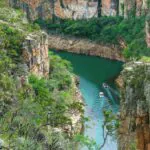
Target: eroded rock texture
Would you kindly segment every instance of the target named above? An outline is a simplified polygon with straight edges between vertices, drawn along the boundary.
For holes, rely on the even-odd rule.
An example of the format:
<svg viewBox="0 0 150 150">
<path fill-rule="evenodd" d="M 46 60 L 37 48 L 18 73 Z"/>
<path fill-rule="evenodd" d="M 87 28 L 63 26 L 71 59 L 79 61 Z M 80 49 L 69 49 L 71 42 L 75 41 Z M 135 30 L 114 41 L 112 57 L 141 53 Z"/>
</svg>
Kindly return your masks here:
<svg viewBox="0 0 150 150">
<path fill-rule="evenodd" d="M 148 0 L 120 0 L 120 14 L 124 15 L 125 19 L 126 18 L 133 15 L 140 16 L 146 14 L 147 14 L 148 10 Z"/>
<path fill-rule="evenodd" d="M 50 1 L 48 0 L 9 0 L 9 2 L 10 6 L 14 7 L 18 7 L 20 8 L 27 14 L 27 18 L 31 20 L 35 20 L 39 18 L 43 19 L 47 19 L 52 17 L 51 16 Z"/>
<path fill-rule="evenodd" d="M 43 76 L 47 77 L 49 73 L 49 63 L 48 50 L 48 46 L 47 35 L 43 32 L 39 32 L 37 33 L 36 33 L 28 35 L 23 44 L 23 58 L 25 62 L 29 68 L 30 72 L 38 76 Z"/>
<path fill-rule="evenodd" d="M 111 59 L 124 61 L 124 59 L 122 55 L 122 53 L 120 49 L 111 45 L 108 46 L 97 43 L 86 39 L 79 39 L 71 37 L 62 36 L 58 35 L 55 35 L 49 34 L 48 42 L 49 46 L 50 49 L 63 50 L 74 53 L 80 54 L 84 54 L 94 56 L 98 56 Z"/>
<path fill-rule="evenodd" d="M 122 90 L 121 107 L 120 111 L 121 125 L 119 129 L 119 150 L 129 150 L 133 149 L 140 150 L 149 150 L 148 147 L 150 144 L 150 64 L 146 63 L 137 62 L 131 63 L 126 65 L 124 71 L 122 72 L 122 76 L 124 84 L 124 89 Z"/>
<path fill-rule="evenodd" d="M 146 39 L 147 47 L 150 47 L 150 15 L 147 15 L 147 17 L 145 27 L 146 35 Z"/>
<path fill-rule="evenodd" d="M 116 16 L 117 12 L 117 7 L 118 3 L 117 5 L 117 0 L 102 0 L 102 15 L 105 16 Z"/>
<path fill-rule="evenodd" d="M 33 20 L 40 18 L 45 19 L 51 18 L 53 13 L 55 16 L 62 18 L 71 18 L 76 19 L 87 18 L 96 17 L 97 15 L 97 1 L 91 0 L 90 1 L 84 0 L 41 0 L 8 0 L 11 2 L 9 2 L 12 7 L 17 7 L 22 8 L 27 15 L 28 19 Z M 102 0 L 102 15 L 112 16 L 116 15 L 117 6 L 118 0 Z"/>
</svg>

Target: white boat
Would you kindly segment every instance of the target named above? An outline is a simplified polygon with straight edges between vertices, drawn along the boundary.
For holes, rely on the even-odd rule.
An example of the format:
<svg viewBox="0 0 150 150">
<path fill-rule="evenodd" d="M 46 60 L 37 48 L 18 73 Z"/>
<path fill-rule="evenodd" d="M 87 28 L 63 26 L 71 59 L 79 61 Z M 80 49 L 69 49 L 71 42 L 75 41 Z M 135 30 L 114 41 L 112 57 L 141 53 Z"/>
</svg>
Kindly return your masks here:
<svg viewBox="0 0 150 150">
<path fill-rule="evenodd" d="M 103 83 L 103 87 L 105 88 L 109 88 L 109 86 L 105 83 Z"/>
<path fill-rule="evenodd" d="M 100 92 L 99 95 L 100 98 L 104 97 L 104 93 L 102 92 Z"/>
</svg>

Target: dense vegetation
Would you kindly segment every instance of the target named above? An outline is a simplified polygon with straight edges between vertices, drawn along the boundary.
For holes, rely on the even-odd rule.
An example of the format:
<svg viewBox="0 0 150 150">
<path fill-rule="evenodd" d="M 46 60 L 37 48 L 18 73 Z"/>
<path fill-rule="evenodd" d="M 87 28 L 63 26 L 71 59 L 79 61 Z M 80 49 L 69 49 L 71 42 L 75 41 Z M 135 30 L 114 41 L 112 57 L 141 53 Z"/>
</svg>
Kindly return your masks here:
<svg viewBox="0 0 150 150">
<path fill-rule="evenodd" d="M 1 114 L 0 123 L 0 136 L 5 142 L 5 146 L 9 148 L 13 148 L 21 150 L 25 148 L 30 149 L 43 149 L 42 147 L 48 146 L 46 147 L 58 146 L 58 150 L 62 148 L 59 144 L 59 136 L 55 137 L 52 128 L 54 127 L 63 128 L 64 125 L 71 125 L 70 114 L 70 108 L 80 112 L 82 111 L 82 104 L 74 100 L 75 98 L 73 94 L 74 92 L 71 83 L 72 83 L 72 79 L 69 72 L 67 69 L 68 62 L 64 62 L 59 58 L 53 55 L 53 63 L 58 62 L 60 66 L 57 65 L 57 69 L 61 70 L 62 68 L 65 72 L 57 72 L 55 67 L 51 64 L 53 68 L 52 74 L 52 79 L 40 79 L 35 76 L 31 75 L 29 79 L 29 83 L 23 82 L 19 77 L 19 73 L 23 74 L 16 64 L 14 64 L 12 59 L 7 54 L 5 51 L 0 51 L 0 83 L 1 84 L 0 91 L 0 116 Z M 63 82 L 63 87 L 62 84 L 62 80 L 58 80 L 62 74 L 66 78 Z M 69 146 L 69 142 L 68 144 L 64 145 L 63 149 L 66 149 L 67 146 Z M 18 70 L 19 72 L 14 74 L 14 69 Z M 54 140 L 58 141 L 53 145 Z M 63 145 L 64 141 L 61 141 Z"/>
<path fill-rule="evenodd" d="M 0 22 L 1 20 L 0 29 L 0 148 L 2 143 L 4 149 L 32 150 L 51 149 L 56 149 L 58 150 L 67 149 L 73 146 L 71 141 L 72 137 L 71 131 L 64 132 L 64 126 L 72 127 L 71 114 L 73 112 L 79 113 L 83 113 L 82 105 L 77 98 L 76 93 L 76 89 L 74 76 L 72 72 L 72 68 L 69 62 L 62 60 L 61 58 L 50 53 L 50 57 L 51 61 L 50 66 L 50 73 L 47 79 L 38 77 L 29 73 L 28 68 L 24 63 L 21 56 L 22 50 L 22 44 L 24 39 L 28 33 L 38 31 L 39 27 L 34 24 L 29 24 L 25 20 L 24 24 L 22 18 L 23 14 L 20 10 L 14 11 L 16 10 L 6 8 L 2 8 L 0 11 Z M 61 131 L 55 131 L 54 127 L 55 128 Z"/>
<path fill-rule="evenodd" d="M 94 18 L 87 20 L 62 20 L 58 23 L 57 24 L 53 24 L 50 20 L 45 21 L 41 20 L 37 20 L 36 23 L 37 23 L 41 26 L 46 27 L 49 31 L 50 32 L 61 33 L 78 37 L 89 38 L 87 39 L 93 40 L 99 42 L 103 44 L 119 46 L 123 49 L 123 53 L 126 58 L 140 58 L 143 56 L 150 56 L 150 49 L 147 48 L 145 40 L 145 29 L 144 31 L 145 23 L 145 16 L 137 18 L 134 17 L 126 19 L 116 16 L 118 17 L 108 17 Z"/>
</svg>

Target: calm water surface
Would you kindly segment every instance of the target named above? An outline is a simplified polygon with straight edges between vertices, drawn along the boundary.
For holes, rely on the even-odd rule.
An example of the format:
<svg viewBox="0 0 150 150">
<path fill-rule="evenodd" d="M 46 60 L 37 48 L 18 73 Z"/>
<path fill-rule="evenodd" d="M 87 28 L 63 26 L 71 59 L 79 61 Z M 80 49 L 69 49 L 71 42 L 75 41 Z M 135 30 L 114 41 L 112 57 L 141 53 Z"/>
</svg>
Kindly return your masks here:
<svg viewBox="0 0 150 150">
<path fill-rule="evenodd" d="M 119 100 L 118 102 L 117 95 L 118 93 L 115 87 L 114 81 L 116 77 L 120 72 L 122 68 L 123 63 L 116 61 L 110 61 L 112 60 L 97 57 L 80 55 L 70 53 L 66 52 L 55 52 L 59 55 L 64 59 L 68 60 L 71 62 L 74 69 L 74 73 L 80 77 L 80 90 L 82 93 L 86 105 L 85 108 L 85 117 L 89 117 L 90 121 L 88 121 L 85 125 L 85 129 L 84 134 L 94 139 L 97 143 L 99 145 L 103 143 L 102 131 L 103 117 L 103 108 L 108 109 L 112 108 L 114 112 L 117 112 L 119 107 L 118 106 Z M 111 137 L 109 137 L 107 141 L 103 150 L 117 150 L 117 144 L 115 140 Z M 104 83 L 104 82 L 108 84 L 110 88 L 108 89 L 103 88 L 102 84 Z M 106 97 L 100 98 L 99 96 L 99 92 L 104 92 L 105 96 Z M 82 150 L 86 150 L 86 148 L 81 148 Z"/>
</svg>

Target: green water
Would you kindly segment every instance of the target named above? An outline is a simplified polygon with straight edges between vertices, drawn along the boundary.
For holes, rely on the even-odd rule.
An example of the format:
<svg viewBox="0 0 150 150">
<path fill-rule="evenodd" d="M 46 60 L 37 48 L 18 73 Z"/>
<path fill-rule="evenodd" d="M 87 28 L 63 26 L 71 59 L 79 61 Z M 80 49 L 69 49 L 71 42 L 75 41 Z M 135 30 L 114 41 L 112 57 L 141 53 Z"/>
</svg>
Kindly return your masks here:
<svg viewBox="0 0 150 150">
<path fill-rule="evenodd" d="M 115 87 L 114 81 L 117 76 L 120 72 L 122 68 L 122 63 L 117 61 L 113 61 L 106 59 L 101 58 L 74 54 L 66 52 L 55 52 L 59 55 L 64 59 L 68 60 L 71 62 L 74 69 L 74 73 L 80 77 L 80 84 L 79 88 L 82 93 L 86 106 L 85 107 L 85 117 L 89 117 L 90 121 L 86 123 L 85 124 L 85 129 L 84 134 L 89 136 L 89 137 L 94 139 L 99 145 L 102 144 L 103 140 L 102 134 L 103 114 L 102 112 L 103 108 L 108 109 L 112 108 L 114 112 L 117 112 L 119 107 L 118 106 L 119 101 L 115 93 L 118 93 Z M 115 140 L 110 137 L 109 137 L 103 150 L 117 150 L 117 144 Z M 105 81 L 110 87 L 109 89 L 105 89 L 102 85 Z M 99 96 L 99 92 L 104 92 L 105 96 L 105 97 L 100 98 Z M 85 149 L 87 148 L 83 148 L 81 149 Z"/>
</svg>

